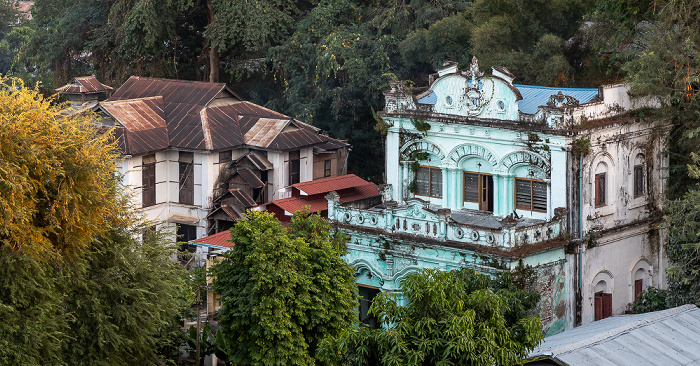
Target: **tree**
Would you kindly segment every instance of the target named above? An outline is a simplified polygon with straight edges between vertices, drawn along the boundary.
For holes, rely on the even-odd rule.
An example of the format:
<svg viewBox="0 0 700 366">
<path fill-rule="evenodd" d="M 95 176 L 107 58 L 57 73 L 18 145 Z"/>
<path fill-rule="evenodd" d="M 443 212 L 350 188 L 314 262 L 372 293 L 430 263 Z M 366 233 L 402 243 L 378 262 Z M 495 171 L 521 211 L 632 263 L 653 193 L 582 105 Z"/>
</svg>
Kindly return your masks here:
<svg viewBox="0 0 700 366">
<path fill-rule="evenodd" d="M 221 295 L 222 303 L 220 324 L 230 360 L 234 363 L 250 365 L 315 365 L 315 350 L 320 340 L 326 336 L 335 336 L 355 319 L 356 295 L 352 268 L 341 259 L 346 250 L 346 238 L 332 234 L 329 224 L 317 214 L 311 215 L 307 212 L 298 212 L 293 217 L 288 230 L 270 213 L 249 211 L 246 215 L 249 220 L 238 220 L 232 231 L 232 240 L 236 245 L 224 255 L 224 260 L 214 267 L 214 290 Z"/>
<path fill-rule="evenodd" d="M 534 307 L 539 298 L 537 294 L 515 289 L 511 275 L 494 280 L 471 269 L 448 272 L 427 269 L 410 275 L 401 282 L 401 291 L 408 304 L 401 306 L 394 295 L 380 294 L 374 299 L 370 311 L 379 317 L 386 328 L 372 330 L 365 326 L 347 328 L 340 336 L 326 340 L 320 351 L 324 359 L 334 364 L 355 365 L 510 365 L 519 363 L 543 338 L 539 319 L 526 316 L 525 310 Z"/>
<path fill-rule="evenodd" d="M 0 87 L 0 214 L 3 218 L 0 224 L 0 313 L 6 321 L 0 323 L 0 364 L 25 365 L 48 364 L 100 364 L 107 365 L 160 364 L 164 357 L 158 353 L 169 340 L 169 331 L 181 304 L 179 297 L 182 280 L 181 269 L 170 259 L 174 249 L 155 237 L 140 239 L 143 229 L 127 202 L 115 168 L 119 154 L 109 133 L 100 133 L 93 125 L 90 115 L 67 117 L 34 89 L 26 89 L 16 80 L 2 79 Z"/>
</svg>

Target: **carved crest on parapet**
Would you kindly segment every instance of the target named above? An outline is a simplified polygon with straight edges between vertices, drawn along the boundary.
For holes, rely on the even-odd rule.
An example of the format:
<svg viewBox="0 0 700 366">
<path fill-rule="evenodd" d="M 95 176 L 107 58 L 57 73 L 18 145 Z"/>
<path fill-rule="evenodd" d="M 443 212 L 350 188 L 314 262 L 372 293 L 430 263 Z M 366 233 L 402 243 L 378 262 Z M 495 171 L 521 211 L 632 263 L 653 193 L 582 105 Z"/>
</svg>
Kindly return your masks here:
<svg viewBox="0 0 700 366">
<path fill-rule="evenodd" d="M 476 56 L 473 56 L 469 69 L 469 76 L 473 78 L 477 78 L 481 77 L 485 74 L 479 70 L 478 60 Z"/>
<path fill-rule="evenodd" d="M 394 80 L 390 80 L 389 83 L 391 89 L 390 92 L 393 93 L 400 93 L 405 94 L 406 92 L 405 86 L 402 81 Z"/>
<path fill-rule="evenodd" d="M 569 95 L 565 95 L 560 91 L 556 94 L 550 96 L 546 106 L 559 108 L 566 107 L 575 107 L 580 105 L 579 101 L 575 98 Z"/>
</svg>

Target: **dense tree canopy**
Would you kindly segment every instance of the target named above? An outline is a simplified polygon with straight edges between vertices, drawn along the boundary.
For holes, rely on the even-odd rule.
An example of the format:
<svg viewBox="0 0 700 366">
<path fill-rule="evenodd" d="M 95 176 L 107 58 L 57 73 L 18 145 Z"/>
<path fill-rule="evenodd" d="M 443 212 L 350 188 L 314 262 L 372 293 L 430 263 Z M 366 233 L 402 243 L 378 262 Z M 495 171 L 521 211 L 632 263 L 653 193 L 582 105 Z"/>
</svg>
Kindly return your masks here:
<svg viewBox="0 0 700 366">
<path fill-rule="evenodd" d="M 4 320 L 0 325 L 0 364 L 17 365 L 62 364 L 140 365 L 161 364 L 165 359 L 159 352 L 164 343 L 170 343 L 167 332 L 182 304 L 179 300 L 184 277 L 178 264 L 171 259 L 174 249 L 152 235 L 141 241 L 142 229 L 120 192 L 115 166 L 118 155 L 109 133 L 99 134 L 88 116 L 67 117 L 34 89 L 27 89 L 15 80 L 3 79 L 0 88 L 0 212 L 3 219 L 0 223 L 0 313 Z"/>
<path fill-rule="evenodd" d="M 355 319 L 356 295 L 352 268 L 340 258 L 346 249 L 344 237 L 331 235 L 330 226 L 320 215 L 301 212 L 295 213 L 288 231 L 271 213 L 248 211 L 246 220 L 238 220 L 232 231 L 233 248 L 225 254 L 224 260 L 213 269 L 216 276 L 214 288 L 221 296 L 222 302 L 220 326 L 228 349 L 228 356 L 235 363 L 250 365 L 315 365 L 315 351 L 318 343 L 324 336 L 335 336 Z"/>
<path fill-rule="evenodd" d="M 394 296 L 382 293 L 375 298 L 370 309 L 387 327 L 383 329 L 370 329 L 365 326 L 347 328 L 342 335 L 326 340 L 319 353 L 332 364 L 356 365 L 511 365 L 519 363 L 543 338 L 539 319 L 527 316 L 525 312 L 537 303 L 539 296 L 535 293 L 519 290 L 514 286 L 510 275 L 496 280 L 470 269 L 448 272 L 427 269 L 407 276 L 402 282 L 400 291 L 407 300 L 406 306 L 400 306 Z"/>
</svg>

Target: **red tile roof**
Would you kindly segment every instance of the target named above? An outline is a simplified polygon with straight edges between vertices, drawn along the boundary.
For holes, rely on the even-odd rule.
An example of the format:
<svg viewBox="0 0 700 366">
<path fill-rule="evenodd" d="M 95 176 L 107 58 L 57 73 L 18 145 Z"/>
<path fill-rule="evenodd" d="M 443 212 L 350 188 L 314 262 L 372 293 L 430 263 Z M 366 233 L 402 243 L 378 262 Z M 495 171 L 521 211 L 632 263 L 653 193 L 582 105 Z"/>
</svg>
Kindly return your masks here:
<svg viewBox="0 0 700 366">
<path fill-rule="evenodd" d="M 323 178 L 306 182 L 293 184 L 292 186 L 309 195 L 313 195 L 322 193 L 326 193 L 354 187 L 364 186 L 370 184 L 372 184 L 353 174 L 348 174 L 346 175 Z"/>
<path fill-rule="evenodd" d="M 190 241 L 193 243 L 200 244 L 209 246 L 213 246 L 229 248 L 234 246 L 234 243 L 231 242 L 231 235 L 230 231 L 226 230 L 219 233 L 215 234 L 202 238 Z"/>
<path fill-rule="evenodd" d="M 322 193 L 344 189 L 354 188 L 342 193 L 340 196 L 341 203 L 380 195 L 376 185 L 351 174 L 346 176 L 326 178 L 300 184 L 304 184 L 316 182 L 324 180 L 323 187 L 331 187 L 331 190 L 316 193 L 314 194 Z M 282 199 L 270 202 L 266 205 L 274 205 L 279 207 L 288 212 L 293 213 L 304 208 L 304 206 L 309 206 L 309 212 L 326 211 L 328 208 L 328 203 L 324 196 L 317 196 L 311 199 L 306 196 L 299 196 Z M 353 181 L 359 183 L 360 181 L 365 183 L 355 186 L 348 186 L 348 183 Z M 334 189 L 333 186 L 333 181 L 340 182 Z M 335 180 L 329 180 L 332 178 L 341 178 L 346 177 L 345 179 Z"/>
</svg>

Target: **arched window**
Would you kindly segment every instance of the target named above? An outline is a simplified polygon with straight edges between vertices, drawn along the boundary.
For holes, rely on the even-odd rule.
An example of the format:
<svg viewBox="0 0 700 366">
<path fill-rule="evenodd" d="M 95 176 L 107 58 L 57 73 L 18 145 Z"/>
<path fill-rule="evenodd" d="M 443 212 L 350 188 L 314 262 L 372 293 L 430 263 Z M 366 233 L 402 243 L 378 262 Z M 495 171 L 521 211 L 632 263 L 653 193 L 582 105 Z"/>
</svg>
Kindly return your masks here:
<svg viewBox="0 0 700 366">
<path fill-rule="evenodd" d="M 596 166 L 595 170 L 594 181 L 594 201 L 595 207 L 599 207 L 606 206 L 608 203 L 608 175 L 608 169 L 607 164 L 603 162 L 599 162 Z"/>
<path fill-rule="evenodd" d="M 641 292 L 642 292 L 647 284 L 643 283 L 645 282 L 646 272 L 643 268 L 638 268 L 634 275 L 634 300 L 636 300 Z"/>
<path fill-rule="evenodd" d="M 646 172 L 644 161 L 644 155 L 640 153 L 636 155 L 634 159 L 633 172 L 633 178 L 634 186 L 633 188 L 634 198 L 638 198 L 646 195 Z"/>
<path fill-rule="evenodd" d="M 608 288 L 606 280 L 601 280 L 597 282 L 595 287 L 594 298 L 594 320 L 596 321 L 612 316 L 612 293 L 608 292 Z"/>
</svg>

